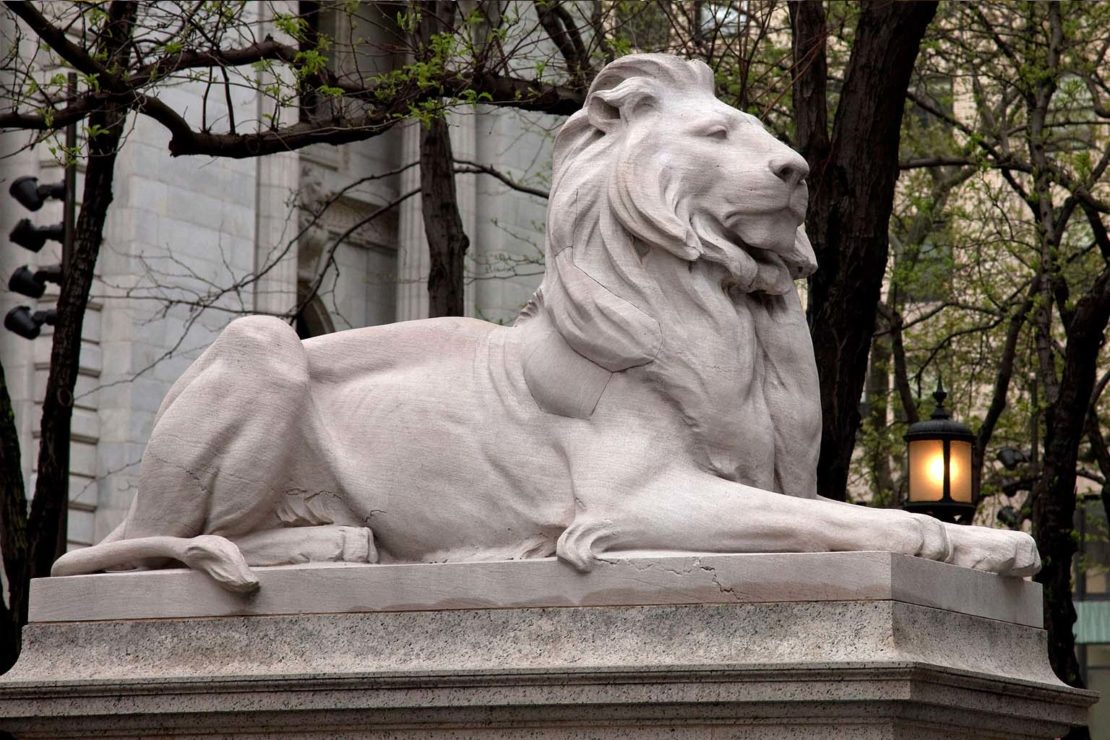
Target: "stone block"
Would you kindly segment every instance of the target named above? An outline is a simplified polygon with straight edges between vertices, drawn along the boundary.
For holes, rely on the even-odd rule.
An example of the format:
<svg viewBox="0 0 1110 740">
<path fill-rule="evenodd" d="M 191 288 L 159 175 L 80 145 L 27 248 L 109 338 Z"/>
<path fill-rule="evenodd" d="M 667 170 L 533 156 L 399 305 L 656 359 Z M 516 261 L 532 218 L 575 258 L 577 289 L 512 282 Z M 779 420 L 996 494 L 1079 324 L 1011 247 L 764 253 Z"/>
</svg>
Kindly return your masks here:
<svg viewBox="0 0 1110 740">
<path fill-rule="evenodd" d="M 35 580 L 23 654 L 14 670 L 0 680 L 0 727 L 21 737 L 153 736 L 319 737 L 764 738 L 879 738 L 1056 737 L 1083 720 L 1096 695 L 1061 685 L 1048 666 L 1040 613 L 1040 585 L 888 553 L 607 557 L 592 574 L 580 574 L 557 560 L 401 565 L 307 565 L 257 569 L 262 588 L 253 597 L 226 592 L 199 573 L 180 570 L 107 574 Z"/>
</svg>

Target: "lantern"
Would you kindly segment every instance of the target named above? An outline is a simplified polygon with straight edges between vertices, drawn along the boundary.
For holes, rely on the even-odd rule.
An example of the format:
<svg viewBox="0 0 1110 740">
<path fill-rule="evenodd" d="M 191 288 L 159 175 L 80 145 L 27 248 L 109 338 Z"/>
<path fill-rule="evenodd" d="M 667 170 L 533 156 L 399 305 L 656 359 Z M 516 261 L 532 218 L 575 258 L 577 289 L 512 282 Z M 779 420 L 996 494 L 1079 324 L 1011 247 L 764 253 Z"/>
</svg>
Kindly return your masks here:
<svg viewBox="0 0 1110 740">
<path fill-rule="evenodd" d="M 933 396 L 937 404 L 930 419 L 912 424 L 905 435 L 908 455 L 908 488 L 903 510 L 928 514 L 946 522 L 970 523 L 976 509 L 976 497 L 972 477 L 972 447 L 975 437 L 967 426 L 952 419 L 944 404 L 947 394 L 939 380 Z"/>
</svg>

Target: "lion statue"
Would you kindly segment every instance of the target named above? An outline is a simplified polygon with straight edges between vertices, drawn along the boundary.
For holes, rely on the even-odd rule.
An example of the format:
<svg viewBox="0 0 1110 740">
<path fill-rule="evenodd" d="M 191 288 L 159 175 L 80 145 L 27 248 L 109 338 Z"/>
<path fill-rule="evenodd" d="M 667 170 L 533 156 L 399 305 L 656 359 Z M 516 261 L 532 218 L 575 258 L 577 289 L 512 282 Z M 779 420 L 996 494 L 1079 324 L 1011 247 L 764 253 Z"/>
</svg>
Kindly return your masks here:
<svg viewBox="0 0 1110 740">
<path fill-rule="evenodd" d="M 701 62 L 650 54 L 626 56 L 604 67 L 591 86 L 584 108 L 569 119 L 556 138 L 543 284 L 511 328 L 465 318 L 442 318 L 352 330 L 304 340 L 277 317 L 251 317 L 235 320 L 173 386 L 159 410 L 141 465 L 140 490 L 124 522 L 100 544 L 64 555 L 53 567 L 54 576 L 185 562 L 237 592 L 259 587 L 250 567 L 314 561 L 428 562 L 539 558 L 553 555 L 583 571 L 611 552 L 687 553 L 886 550 L 1012 575 L 1033 574 L 1040 565 L 1035 543 L 1024 533 L 944 524 L 928 516 L 856 506 L 817 498 L 815 475 L 820 433 L 819 378 L 795 283 L 817 267 L 802 225 L 807 205 L 806 162 L 754 119 L 715 99 L 712 72 Z"/>
</svg>

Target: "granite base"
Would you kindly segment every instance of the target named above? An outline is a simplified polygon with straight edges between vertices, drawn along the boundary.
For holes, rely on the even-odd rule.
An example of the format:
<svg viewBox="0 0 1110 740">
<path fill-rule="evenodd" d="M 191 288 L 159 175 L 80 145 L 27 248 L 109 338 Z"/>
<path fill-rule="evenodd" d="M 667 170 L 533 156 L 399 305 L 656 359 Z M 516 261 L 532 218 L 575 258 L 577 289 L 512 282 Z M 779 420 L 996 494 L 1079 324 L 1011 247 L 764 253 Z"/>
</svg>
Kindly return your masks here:
<svg viewBox="0 0 1110 740">
<path fill-rule="evenodd" d="M 262 570 L 262 590 L 253 598 L 222 592 L 200 575 L 181 570 L 36 580 L 22 657 L 12 672 L 0 679 L 0 728 L 20 737 L 297 737 L 854 738 L 1055 737 L 1082 721 L 1096 694 L 1065 687 L 1050 671 L 1039 618 L 1040 586 L 887 553 L 636 557 L 616 560 L 585 576 L 556 561 L 378 566 L 298 566 Z"/>
</svg>

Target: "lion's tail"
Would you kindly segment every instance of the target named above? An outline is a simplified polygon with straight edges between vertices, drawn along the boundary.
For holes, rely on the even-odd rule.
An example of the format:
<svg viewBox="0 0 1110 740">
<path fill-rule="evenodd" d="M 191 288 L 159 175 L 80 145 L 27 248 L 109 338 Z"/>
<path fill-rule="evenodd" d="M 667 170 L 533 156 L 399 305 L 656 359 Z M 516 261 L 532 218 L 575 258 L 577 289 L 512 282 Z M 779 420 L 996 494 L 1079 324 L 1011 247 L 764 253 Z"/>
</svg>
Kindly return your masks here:
<svg viewBox="0 0 1110 740">
<path fill-rule="evenodd" d="M 88 574 L 112 568 L 119 568 L 147 559 L 172 559 L 183 563 L 194 569 L 203 571 L 229 590 L 240 592 L 251 592 L 258 589 L 259 583 L 236 545 L 226 538 L 215 535 L 202 535 L 190 538 L 157 536 L 128 539 L 116 539 L 64 554 L 53 564 L 51 576 L 64 576 Z"/>
</svg>

